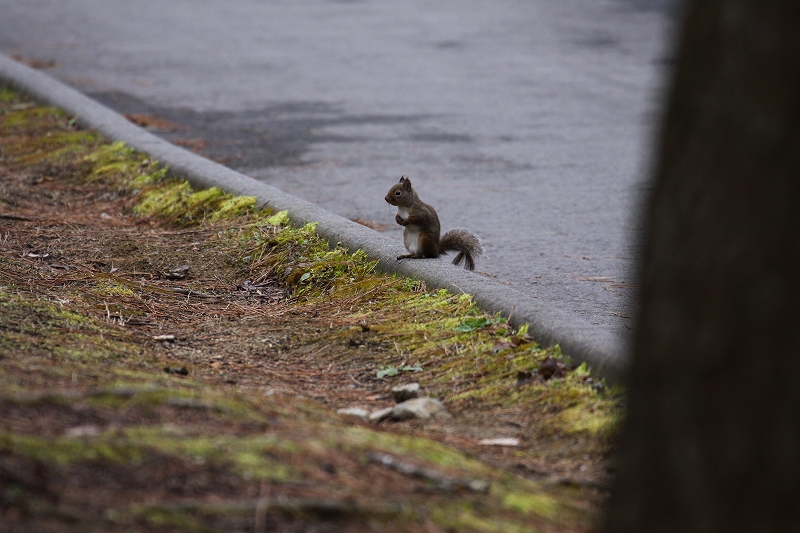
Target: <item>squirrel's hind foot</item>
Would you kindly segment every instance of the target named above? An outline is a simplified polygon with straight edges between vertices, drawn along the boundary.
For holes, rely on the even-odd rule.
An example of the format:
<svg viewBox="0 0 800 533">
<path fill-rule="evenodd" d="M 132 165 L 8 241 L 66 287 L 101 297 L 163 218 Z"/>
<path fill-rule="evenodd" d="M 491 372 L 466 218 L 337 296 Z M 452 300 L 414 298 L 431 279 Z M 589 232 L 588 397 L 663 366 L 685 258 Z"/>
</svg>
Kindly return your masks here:
<svg viewBox="0 0 800 533">
<path fill-rule="evenodd" d="M 426 257 L 422 254 L 414 254 L 408 253 L 410 254 L 405 254 L 398 256 L 397 255 L 397 260 L 408 259 L 406 258 L 417 259 L 421 259 Z"/>
</svg>

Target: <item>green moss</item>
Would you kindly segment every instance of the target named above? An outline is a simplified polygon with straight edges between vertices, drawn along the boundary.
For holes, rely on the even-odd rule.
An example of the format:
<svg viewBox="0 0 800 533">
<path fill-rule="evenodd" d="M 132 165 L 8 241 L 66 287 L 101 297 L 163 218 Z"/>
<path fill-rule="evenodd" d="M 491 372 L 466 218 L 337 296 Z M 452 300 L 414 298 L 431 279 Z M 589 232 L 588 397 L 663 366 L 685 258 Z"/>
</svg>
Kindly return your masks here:
<svg viewBox="0 0 800 533">
<path fill-rule="evenodd" d="M 174 456 L 191 458 L 201 463 L 229 464 L 234 472 L 246 478 L 265 479 L 276 481 L 285 481 L 296 477 L 287 463 L 276 458 L 275 454 L 289 454 L 299 452 L 297 444 L 270 435 L 239 437 L 222 435 L 218 436 L 184 437 L 169 428 L 159 427 L 140 427 L 127 430 L 125 434 L 130 440 Z"/>
<path fill-rule="evenodd" d="M 116 285 L 107 285 L 96 288 L 98 291 L 111 296 L 122 296 L 129 297 L 134 296 L 135 293 L 129 288 L 124 286 Z"/>
<path fill-rule="evenodd" d="M 163 181 L 141 192 L 140 200 L 134 208 L 134 212 L 141 215 L 163 217 L 175 223 L 183 225 L 195 224 L 208 220 L 213 221 L 237 217 L 254 211 L 256 197 L 236 197 L 224 193 L 221 189 L 214 187 L 199 191 L 194 191 L 187 181 Z"/>
<path fill-rule="evenodd" d="M 17 326 L 16 330 L 21 333 L 45 334 L 50 327 L 64 329 L 74 332 L 82 331 L 97 332 L 102 329 L 101 324 L 91 318 L 46 301 L 37 301 L 22 297 L 0 287 L 0 316 L 8 319 Z"/>
<path fill-rule="evenodd" d="M 560 506 L 556 499 L 543 493 L 531 493 L 509 492 L 503 496 L 503 505 L 508 509 L 513 510 L 528 515 L 537 515 L 544 518 L 553 519 L 557 517 Z"/>
<path fill-rule="evenodd" d="M 585 433 L 593 436 L 610 437 L 616 432 L 621 416 L 619 409 L 607 400 L 593 401 L 589 399 L 565 409 L 553 417 L 543 429 L 567 435 Z"/>
<path fill-rule="evenodd" d="M 4 125 L 9 128 L 20 128 L 32 124 L 41 123 L 41 119 L 49 118 L 55 111 L 44 107 L 36 106 L 31 107 L 22 107 L 5 114 L 4 121 Z"/>
<path fill-rule="evenodd" d="M 135 213 L 146 216 L 150 216 L 159 215 L 169 217 L 176 213 L 181 212 L 185 206 L 185 199 L 191 195 L 191 188 L 188 182 L 172 182 L 162 185 L 161 187 L 149 189 L 141 195 L 139 201 L 134 208 Z"/>
<path fill-rule="evenodd" d="M 18 99 L 17 93 L 12 90 L 4 85 L 0 84 L 0 103 L 12 102 L 16 102 Z"/>
<path fill-rule="evenodd" d="M 63 466 L 80 462 L 106 460 L 131 465 L 140 464 L 148 455 L 148 450 L 153 450 L 182 459 L 187 458 L 203 464 L 210 463 L 229 467 L 233 472 L 246 478 L 286 481 L 297 477 L 288 465 L 276 458 L 274 454 L 296 453 L 299 449 L 294 443 L 269 436 L 250 436 L 246 437 L 216 436 L 187 437 L 176 433 L 168 428 L 136 427 L 125 430 L 121 437 L 116 431 L 94 437 L 45 439 L 28 435 L 0 432 L 0 450 L 20 455 L 39 461 Z"/>
<path fill-rule="evenodd" d="M 217 205 L 211 217 L 211 221 L 234 218 L 253 212 L 256 205 L 256 197 L 250 196 L 228 196 Z"/>
<path fill-rule="evenodd" d="M 400 456 L 429 462 L 443 467 L 461 470 L 477 476 L 488 474 L 489 470 L 485 464 L 470 458 L 458 451 L 434 441 L 412 436 L 381 432 L 356 426 L 347 426 L 328 444 L 367 451 L 375 449 Z"/>
<path fill-rule="evenodd" d="M 212 188 L 197 191 L 193 191 L 190 187 L 189 194 L 184 198 L 186 213 L 194 214 L 203 212 L 207 208 L 211 206 L 216 206 L 222 198 L 226 196 L 224 192 L 219 187 L 210 187 Z"/>
<path fill-rule="evenodd" d="M 53 345 L 49 347 L 54 358 L 70 361 L 87 363 L 103 361 L 115 361 L 126 357 L 135 355 L 139 350 L 128 343 L 93 335 L 86 335 L 71 333 L 69 343 L 62 345 Z"/>
<path fill-rule="evenodd" d="M 113 361 L 138 355 L 141 349 L 130 340 L 125 333 L 109 328 L 109 324 L 61 307 L 54 303 L 33 300 L 0 289 L 0 323 L 14 324 L 13 328 L 0 328 L 0 355 L 14 356 L 21 351 L 30 353 L 36 350 L 46 353 L 49 359 L 56 361 L 68 361 L 76 363 L 95 363 L 101 361 Z"/>
<path fill-rule="evenodd" d="M 158 528 L 168 528 L 171 530 L 175 530 L 201 533 L 215 531 L 213 529 L 206 527 L 202 521 L 193 515 L 194 509 L 186 511 L 179 509 L 169 509 L 161 507 L 140 507 L 133 510 L 132 514 L 135 518 Z"/>
<path fill-rule="evenodd" d="M 116 407 L 137 405 L 142 406 L 166 405 L 188 409 L 199 409 L 206 413 L 216 415 L 225 420 L 261 423 L 267 423 L 265 417 L 252 407 L 239 398 L 219 395 L 203 389 L 199 385 L 189 381 L 181 381 L 182 389 L 174 388 L 154 388 L 152 384 L 153 374 L 149 374 L 150 380 L 148 385 L 142 386 L 125 381 L 118 382 L 112 387 L 107 388 L 93 395 L 92 400 L 94 404 Z M 165 375 L 164 382 L 169 379 Z M 128 394 L 133 390 L 136 394 Z"/>
<path fill-rule="evenodd" d="M 124 443 L 111 443 L 95 439 L 77 439 L 61 438 L 50 440 L 28 435 L 21 435 L 5 432 L 0 432 L 0 449 L 43 462 L 64 465 L 84 461 L 107 460 L 128 464 L 137 464 L 143 460 L 144 454 L 141 447 Z"/>
<path fill-rule="evenodd" d="M 130 180 L 127 187 L 132 190 L 137 191 L 148 186 L 156 184 L 166 180 L 167 178 L 168 168 L 164 167 L 160 168 L 156 167 L 153 171 L 142 173 Z"/>
<path fill-rule="evenodd" d="M 290 221 L 288 215 L 288 211 L 283 210 L 273 215 L 268 216 L 264 221 L 266 224 L 277 227 L 280 226 L 286 226 L 290 225 Z"/>
</svg>

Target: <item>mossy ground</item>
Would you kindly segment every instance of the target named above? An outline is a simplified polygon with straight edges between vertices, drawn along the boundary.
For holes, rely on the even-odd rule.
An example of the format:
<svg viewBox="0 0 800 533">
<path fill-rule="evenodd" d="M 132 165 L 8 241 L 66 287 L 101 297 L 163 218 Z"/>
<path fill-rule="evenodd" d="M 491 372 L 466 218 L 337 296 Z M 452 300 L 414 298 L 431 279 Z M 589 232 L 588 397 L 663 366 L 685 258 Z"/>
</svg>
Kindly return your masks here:
<svg viewBox="0 0 800 533">
<path fill-rule="evenodd" d="M 548 381 L 537 377 L 536 368 L 547 357 L 563 358 L 557 348 L 543 348 L 499 317 L 482 314 L 467 296 L 427 290 L 421 282 L 382 274 L 364 253 L 328 248 L 309 227 L 291 228 L 284 213 L 257 212 L 253 198 L 234 198 L 217 189 L 194 191 L 143 155 L 74 127 L 67 116 L 0 88 L 0 519 L 43 531 L 240 531 L 283 529 L 291 531 L 583 531 L 593 527 L 607 482 L 607 461 L 619 408 L 618 395 L 594 383 L 584 366 Z M 358 406 L 374 409 L 390 405 L 389 387 L 414 380 L 456 415 L 448 421 L 369 425 L 336 416 L 332 408 Z M 433 472 L 427 477 L 395 471 L 369 458 L 378 451 Z M 480 438 L 518 437 L 517 448 L 480 446 Z M 452 480 L 488 481 L 488 491 L 467 489 Z"/>
</svg>

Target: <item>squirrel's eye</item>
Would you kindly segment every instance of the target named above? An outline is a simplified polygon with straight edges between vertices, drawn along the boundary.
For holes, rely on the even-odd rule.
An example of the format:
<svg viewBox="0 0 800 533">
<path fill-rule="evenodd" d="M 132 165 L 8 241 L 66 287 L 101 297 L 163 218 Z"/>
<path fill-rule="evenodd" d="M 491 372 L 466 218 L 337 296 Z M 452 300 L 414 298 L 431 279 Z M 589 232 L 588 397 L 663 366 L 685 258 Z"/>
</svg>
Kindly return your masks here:
<svg viewBox="0 0 800 533">
<path fill-rule="evenodd" d="M 402 195 L 401 194 L 401 193 L 398 189 L 395 194 L 398 196 Z"/>
</svg>

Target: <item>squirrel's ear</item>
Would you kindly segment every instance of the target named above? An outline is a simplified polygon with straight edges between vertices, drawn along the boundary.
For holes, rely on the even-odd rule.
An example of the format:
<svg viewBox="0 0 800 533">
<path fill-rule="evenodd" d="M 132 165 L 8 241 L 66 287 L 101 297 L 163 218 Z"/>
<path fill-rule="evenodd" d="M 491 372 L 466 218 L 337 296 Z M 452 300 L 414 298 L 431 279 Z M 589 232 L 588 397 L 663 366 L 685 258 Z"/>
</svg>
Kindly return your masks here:
<svg viewBox="0 0 800 533">
<path fill-rule="evenodd" d="M 410 192 L 412 189 L 411 183 L 410 179 L 406 178 L 403 182 L 403 186 L 406 190 Z"/>
<path fill-rule="evenodd" d="M 401 179 L 400 177 L 399 183 L 404 183 L 405 179 L 406 180 L 405 176 L 401 176 Z"/>
</svg>

